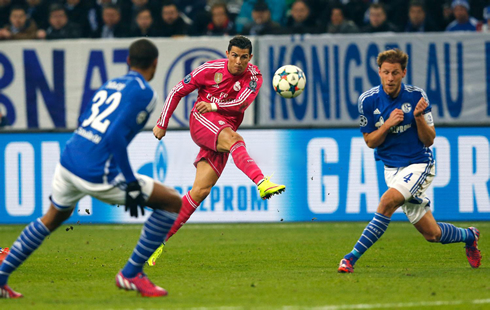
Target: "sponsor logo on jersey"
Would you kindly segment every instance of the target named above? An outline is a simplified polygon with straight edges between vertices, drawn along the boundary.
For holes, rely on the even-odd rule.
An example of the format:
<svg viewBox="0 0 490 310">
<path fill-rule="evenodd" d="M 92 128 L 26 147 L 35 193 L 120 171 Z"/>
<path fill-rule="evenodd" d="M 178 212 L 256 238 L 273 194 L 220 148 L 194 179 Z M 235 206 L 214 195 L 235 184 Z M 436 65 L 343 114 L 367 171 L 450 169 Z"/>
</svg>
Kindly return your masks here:
<svg viewBox="0 0 490 310">
<path fill-rule="evenodd" d="M 405 113 L 409 113 L 412 109 L 412 107 L 410 103 L 403 103 L 401 107 L 403 112 Z"/>
<path fill-rule="evenodd" d="M 219 72 L 216 72 L 214 76 L 214 80 L 216 84 L 218 84 L 222 82 L 223 78 L 223 74 Z"/>
<path fill-rule="evenodd" d="M 381 113 L 377 107 L 373 114 L 375 115 L 379 114 L 377 115 L 381 114 Z"/>
<path fill-rule="evenodd" d="M 233 88 L 235 91 L 239 91 L 241 88 L 240 82 L 238 81 L 234 84 Z"/>
<path fill-rule="evenodd" d="M 380 127 L 384 124 L 384 119 L 381 115 L 378 121 L 378 122 L 375 123 L 375 127 L 379 128 Z"/>
<path fill-rule="evenodd" d="M 212 102 L 217 103 L 227 102 L 230 101 L 234 100 L 233 98 L 227 99 L 228 95 L 228 93 L 221 92 L 218 98 L 214 96 L 209 93 L 206 96 L 206 98 Z"/>
<path fill-rule="evenodd" d="M 255 91 L 257 86 L 257 82 L 253 80 L 251 82 L 250 80 L 249 89 L 252 89 L 250 90 Z"/>
<path fill-rule="evenodd" d="M 402 133 L 406 131 L 410 128 L 411 128 L 412 124 L 405 124 L 407 125 L 394 126 L 390 128 L 390 132 L 395 134 L 398 133 Z"/>
<path fill-rule="evenodd" d="M 186 75 L 184 79 L 184 83 L 187 84 L 191 81 L 192 77 L 191 74 L 187 74 L 189 75 Z"/>
<path fill-rule="evenodd" d="M 365 127 L 368 123 L 368 119 L 363 115 L 361 115 L 360 118 L 360 125 L 361 127 Z"/>
</svg>

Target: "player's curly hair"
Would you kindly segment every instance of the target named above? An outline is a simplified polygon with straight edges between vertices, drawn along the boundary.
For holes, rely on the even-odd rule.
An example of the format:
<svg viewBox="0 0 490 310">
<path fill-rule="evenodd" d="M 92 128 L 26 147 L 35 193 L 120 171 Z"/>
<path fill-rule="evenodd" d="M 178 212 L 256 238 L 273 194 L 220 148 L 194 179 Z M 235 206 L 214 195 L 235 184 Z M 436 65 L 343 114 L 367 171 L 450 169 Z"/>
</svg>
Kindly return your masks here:
<svg viewBox="0 0 490 310">
<path fill-rule="evenodd" d="M 249 54 L 252 54 L 252 44 L 250 40 L 246 37 L 241 35 L 238 35 L 234 37 L 229 41 L 228 50 L 228 52 L 230 52 L 232 47 L 235 46 L 241 49 L 249 49 Z"/>
<path fill-rule="evenodd" d="M 154 43 L 147 39 L 139 39 L 131 44 L 129 48 L 129 58 L 130 66 L 133 67 L 143 69 L 147 69 L 153 64 L 154 60 L 158 58 L 159 53 L 157 48 Z"/>
<path fill-rule="evenodd" d="M 377 58 L 377 63 L 380 68 L 384 62 L 393 63 L 391 64 L 399 63 L 401 66 L 402 70 L 406 70 L 405 69 L 407 65 L 409 56 L 405 53 L 402 51 L 398 49 L 392 49 L 379 53 L 379 54 Z"/>
</svg>

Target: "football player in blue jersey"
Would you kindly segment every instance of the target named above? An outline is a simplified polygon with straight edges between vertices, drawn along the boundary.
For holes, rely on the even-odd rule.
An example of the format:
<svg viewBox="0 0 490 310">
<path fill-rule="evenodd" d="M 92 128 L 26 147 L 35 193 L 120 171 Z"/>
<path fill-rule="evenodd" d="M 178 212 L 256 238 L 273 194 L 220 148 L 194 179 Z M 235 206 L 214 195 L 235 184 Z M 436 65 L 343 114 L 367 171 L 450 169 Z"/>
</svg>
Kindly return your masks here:
<svg viewBox="0 0 490 310">
<path fill-rule="evenodd" d="M 383 161 L 385 168 L 385 180 L 389 188 L 382 196 L 373 219 L 367 226 L 352 251 L 341 260 L 338 271 L 342 273 L 352 273 L 356 262 L 383 234 L 388 227 L 393 213 L 400 207 L 417 230 L 430 242 L 438 242 L 443 244 L 461 242 L 465 242 L 466 254 L 471 267 L 478 268 L 481 262 L 481 255 L 477 246 L 480 233 L 475 227 L 465 229 L 446 223 L 436 222 L 430 210 L 430 202 L 425 193 L 435 175 L 435 162 L 429 147 L 433 144 L 436 134 L 429 101 L 425 92 L 420 88 L 402 83 L 402 79 L 405 78 L 408 55 L 398 49 L 381 52 L 377 59 L 381 84 L 365 92 L 359 97 L 358 104 L 361 131 L 368 147 L 375 149 L 375 159 Z"/>
<path fill-rule="evenodd" d="M 125 75 L 108 81 L 96 92 L 88 108 L 80 117 L 80 125 L 67 143 L 55 172 L 53 183 L 50 208 L 46 214 L 26 227 L 10 249 L 10 253 L 0 267 L 0 298 L 19 298 L 23 295 L 14 291 L 7 285 L 8 278 L 41 244 L 46 237 L 69 218 L 79 200 L 88 195 L 110 204 L 124 205 L 131 216 L 137 217 L 140 209 L 144 216 L 144 206 L 149 206 L 154 210 L 145 223 L 139 241 L 125 267 L 116 276 L 116 284 L 119 288 L 138 291 L 142 296 L 155 297 L 168 295 L 165 290 L 153 284 L 143 272 L 143 266 L 147 259 L 162 243 L 178 214 L 181 207 L 181 199 L 177 192 L 155 181 L 149 177 L 133 173 L 128 157 L 127 146 L 139 131 L 143 128 L 155 106 L 157 95 L 148 82 L 153 78 L 157 67 L 158 49 L 152 42 L 146 39 L 141 39 L 132 43 L 129 49 L 128 64 L 131 70 Z"/>
</svg>

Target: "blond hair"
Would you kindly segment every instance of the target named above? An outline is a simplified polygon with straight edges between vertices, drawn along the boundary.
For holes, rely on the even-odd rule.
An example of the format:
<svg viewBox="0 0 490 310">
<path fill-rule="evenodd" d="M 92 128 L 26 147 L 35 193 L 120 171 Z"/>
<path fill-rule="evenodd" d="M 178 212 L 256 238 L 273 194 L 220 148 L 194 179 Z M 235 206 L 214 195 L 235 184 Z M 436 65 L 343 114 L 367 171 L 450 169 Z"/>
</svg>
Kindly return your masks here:
<svg viewBox="0 0 490 310">
<path fill-rule="evenodd" d="M 380 53 L 378 54 L 377 61 L 378 66 L 381 67 L 384 62 L 393 63 L 391 64 L 399 63 L 401 66 L 402 70 L 406 70 L 405 69 L 407 65 L 409 56 L 405 53 L 402 51 L 398 49 L 392 49 Z"/>
</svg>

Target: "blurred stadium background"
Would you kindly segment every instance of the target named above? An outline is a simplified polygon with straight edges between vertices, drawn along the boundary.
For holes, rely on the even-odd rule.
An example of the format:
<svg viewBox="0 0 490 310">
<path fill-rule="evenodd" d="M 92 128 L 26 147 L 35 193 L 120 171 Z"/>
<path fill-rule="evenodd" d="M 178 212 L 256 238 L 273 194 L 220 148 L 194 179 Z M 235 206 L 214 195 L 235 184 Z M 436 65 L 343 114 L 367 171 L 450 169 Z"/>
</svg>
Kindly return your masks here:
<svg viewBox="0 0 490 310">
<path fill-rule="evenodd" d="M 243 230 L 242 223 L 339 222 L 370 221 L 385 187 L 382 164 L 374 161 L 373 151 L 366 146 L 358 129 L 357 97 L 364 91 L 378 84 L 376 57 L 379 52 L 391 48 L 400 48 L 410 55 L 408 74 L 403 82 L 424 88 L 432 105 L 437 134 L 433 147 L 437 164 L 437 175 L 429 192 L 432 210 L 438 221 L 463 221 L 467 223 L 490 220 L 490 36 L 486 33 L 388 33 L 339 35 L 319 34 L 260 36 L 251 37 L 254 45 L 254 62 L 261 70 L 265 82 L 256 101 L 249 109 L 239 133 L 244 136 L 250 153 L 266 173 L 287 186 L 286 193 L 267 201 L 260 200 L 252 183 L 230 162 L 210 195 L 188 223 L 230 223 Z M 0 41 L 0 111 L 4 120 L 0 135 L 0 229 L 0 247 L 10 246 L 21 227 L 5 224 L 26 224 L 39 217 L 47 210 L 53 172 L 61 151 L 78 122 L 78 117 L 98 87 L 111 78 L 126 73 L 127 48 L 133 39 L 122 38 L 113 40 L 71 39 L 48 41 Z M 160 96 L 159 103 L 145 129 L 130 145 L 130 157 L 134 170 L 159 180 L 183 193 L 192 185 L 195 170 L 191 162 L 198 151 L 187 130 L 188 116 L 195 98 L 191 95 L 183 100 L 174 114 L 167 136 L 161 141 L 154 140 L 151 130 L 157 119 L 165 97 L 172 87 L 194 68 L 206 61 L 224 57 L 230 36 L 205 37 L 152 38 L 160 50 L 159 64 L 155 78 L 151 83 Z M 84 198 L 67 224 L 109 224 L 142 223 L 145 218 L 132 219 L 122 210 L 90 198 Z M 293 64 L 303 69 L 307 78 L 305 93 L 294 99 L 286 100 L 275 94 L 271 86 L 272 75 L 276 69 L 285 64 Z M 381 308 L 428 307 L 464 307 L 456 295 L 444 297 L 441 303 L 425 303 L 428 299 L 415 294 L 417 303 L 410 307 L 410 300 L 393 300 L 404 304 L 386 304 Z M 323 306 L 333 303 L 332 309 L 352 309 L 341 305 L 356 303 L 338 291 L 334 299 L 320 298 L 312 304 L 288 300 L 289 305 Z M 328 258 L 329 272 L 335 272 L 339 254 L 350 250 L 363 227 L 354 225 L 355 231 L 345 228 L 344 234 L 352 234 L 348 241 L 349 247 Z M 483 285 L 488 261 L 485 256 L 478 281 L 482 298 L 488 298 L 488 286 Z M 376 308 L 376 292 L 364 292 L 364 308 Z M 353 285 L 349 281 L 328 278 L 332 285 Z M 206 306 L 215 307 L 232 305 L 214 300 Z M 398 288 L 403 290 L 416 284 L 402 281 Z M 297 229 L 303 233 L 297 242 L 308 239 L 308 230 Z M 404 214 L 396 212 L 393 220 L 406 221 Z M 436 285 L 443 283 L 447 275 L 438 275 Z M 183 231 L 178 242 L 185 242 L 185 236 L 193 233 Z M 89 306 L 101 306 L 105 301 L 97 299 Z M 488 231 L 488 223 L 483 223 L 483 239 Z M 244 307 L 260 308 L 259 302 Z M 136 239 L 137 230 L 127 231 Z M 385 264 L 375 259 L 370 264 Z M 241 239 L 231 239 L 227 246 Z M 122 255 L 129 254 L 131 244 Z M 200 274 L 203 279 L 214 275 Z M 403 272 L 403 266 L 397 266 L 397 271 Z M 431 271 L 422 269 L 418 275 Z M 324 233 L 339 233 L 325 229 Z M 400 233 L 398 243 L 404 239 Z"/>
</svg>

